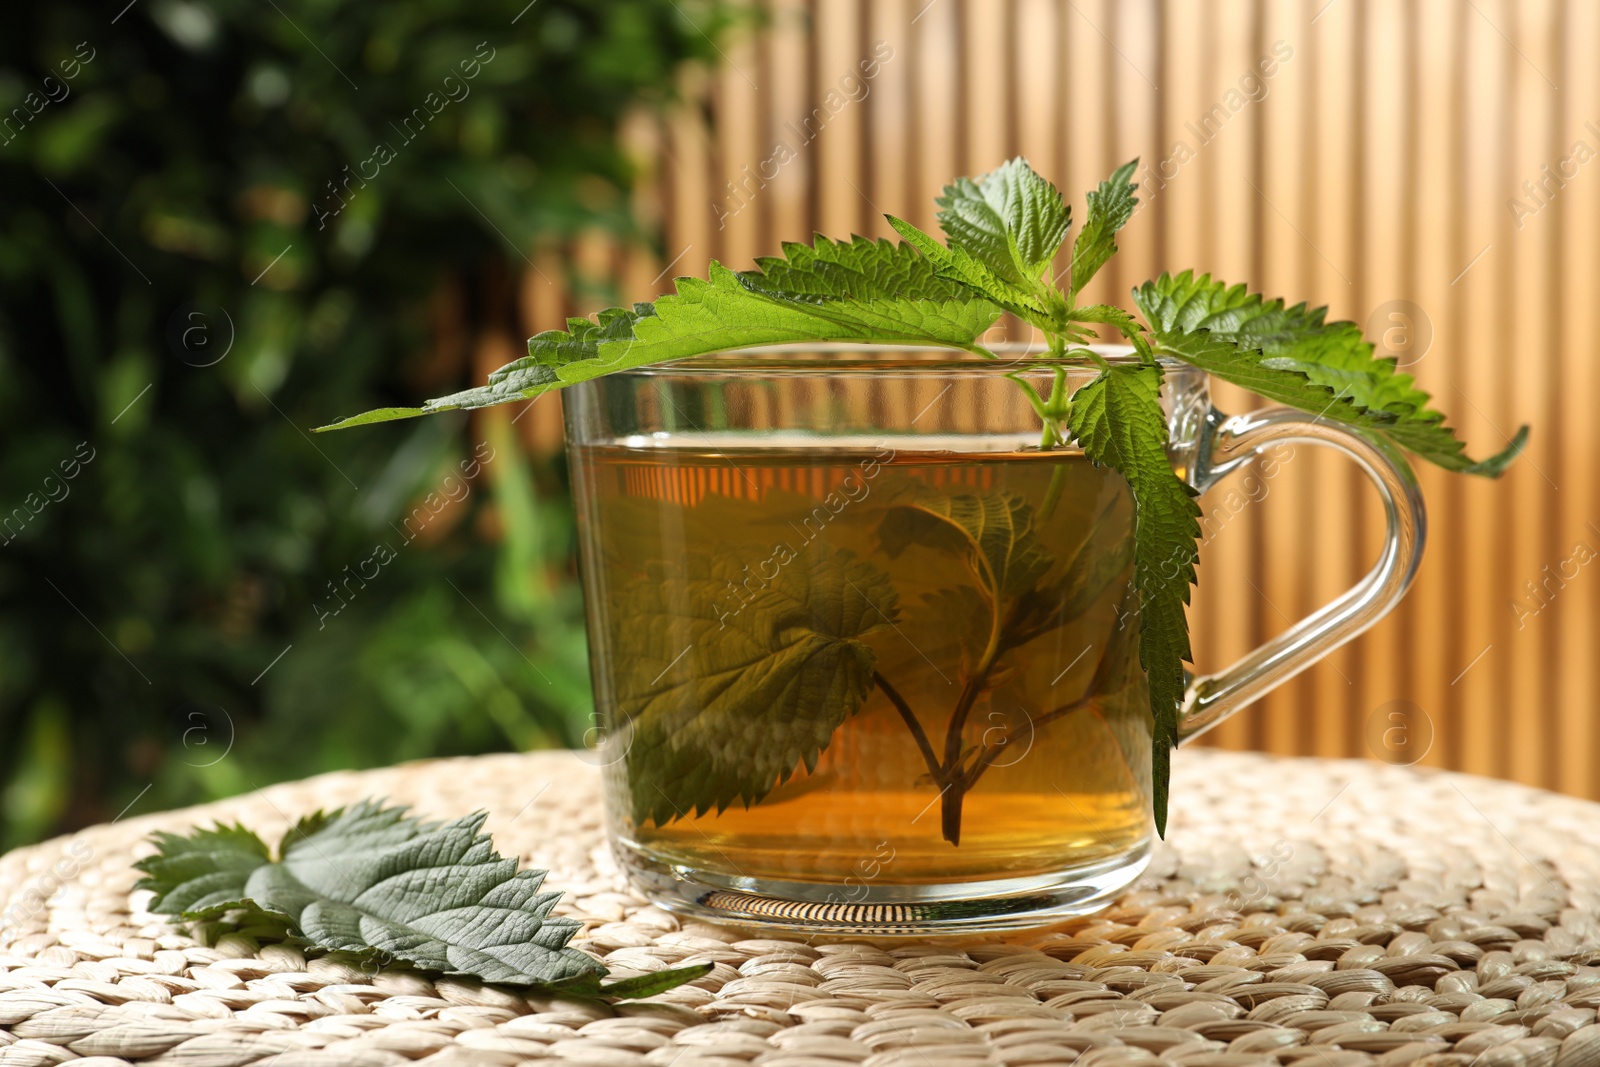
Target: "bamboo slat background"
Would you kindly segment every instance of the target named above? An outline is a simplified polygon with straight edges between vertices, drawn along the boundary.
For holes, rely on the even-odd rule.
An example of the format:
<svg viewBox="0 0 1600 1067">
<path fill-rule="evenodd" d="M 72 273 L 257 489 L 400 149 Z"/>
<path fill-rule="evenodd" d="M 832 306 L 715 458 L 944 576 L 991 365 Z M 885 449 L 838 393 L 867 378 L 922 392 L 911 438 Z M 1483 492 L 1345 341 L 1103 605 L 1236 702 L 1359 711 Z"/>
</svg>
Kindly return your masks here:
<svg viewBox="0 0 1600 1067">
<path fill-rule="evenodd" d="M 521 310 L 530 333 L 587 306 L 554 285 L 561 256 L 626 300 L 655 296 L 673 275 L 701 274 L 712 257 L 740 269 L 784 240 L 823 234 L 888 236 L 886 210 L 930 229 L 941 184 L 1023 153 L 1082 209 L 1082 194 L 1127 158 L 1141 156 L 1142 205 L 1091 296 L 1111 300 L 1160 270 L 1192 268 L 1330 308 L 1387 341 L 1480 455 L 1498 450 L 1521 422 L 1535 426 L 1530 452 L 1498 483 L 1420 470 L 1432 517 L 1428 555 L 1408 602 L 1380 626 L 1213 733 L 1211 743 L 1284 753 L 1367 756 L 1465 769 L 1589 796 L 1600 795 L 1594 715 L 1600 690 L 1600 567 L 1586 564 L 1600 546 L 1600 437 L 1597 424 L 1600 251 L 1600 147 L 1600 5 L 1588 0 L 987 0 L 770 0 L 768 25 L 727 48 L 723 67 L 684 86 L 686 103 L 664 122 L 641 119 L 629 137 L 648 178 L 641 206 L 664 230 L 663 254 L 618 250 L 598 240 L 550 254 L 550 269 L 526 279 Z M 1377 554 L 1378 505 L 1348 462 L 1300 448 L 1272 477 L 1241 484 L 1236 509 L 1215 498 L 1192 619 L 1201 669 L 1214 669 L 1344 589 Z M 545 400 L 523 426 L 540 448 L 559 442 L 558 400 Z M 1217 404 L 1230 412 L 1254 406 L 1238 389 L 1218 387 Z M 498 343 L 480 354 L 487 368 L 507 356 Z"/>
</svg>

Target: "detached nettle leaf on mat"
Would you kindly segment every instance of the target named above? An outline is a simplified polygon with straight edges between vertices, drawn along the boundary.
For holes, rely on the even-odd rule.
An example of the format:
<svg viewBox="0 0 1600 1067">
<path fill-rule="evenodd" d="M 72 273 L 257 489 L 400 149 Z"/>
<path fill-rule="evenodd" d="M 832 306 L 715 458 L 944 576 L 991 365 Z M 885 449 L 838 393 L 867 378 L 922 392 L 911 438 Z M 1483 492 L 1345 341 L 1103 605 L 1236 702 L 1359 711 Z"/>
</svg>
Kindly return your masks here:
<svg viewBox="0 0 1600 1067">
<path fill-rule="evenodd" d="M 1087 196 L 1085 220 L 1070 244 L 1071 211 L 1057 189 L 1019 157 L 980 177 L 956 179 L 936 200 L 943 241 L 896 216 L 885 216 L 904 244 L 863 238 L 785 245 L 783 258 L 763 259 L 755 271 L 735 272 L 713 262 L 708 281 L 678 279 L 675 293 L 533 337 L 526 356 L 491 374 L 488 385 L 429 401 L 417 409 L 388 408 L 348 418 L 324 429 L 521 400 L 611 371 L 749 347 L 836 341 L 944 347 L 995 357 L 979 340 L 1003 312 L 1015 315 L 1043 335 L 1036 365 L 1054 370 L 1054 388 L 1043 398 L 1021 377 L 1018 382 L 1041 421 L 1040 449 L 1076 444 L 1096 463 L 1120 472 L 1134 495 L 1134 580 L 1142 662 L 1150 692 L 1155 822 L 1164 833 L 1170 747 L 1175 744 L 1189 650 L 1186 608 L 1195 574 L 1199 528 L 1194 495 L 1167 458 L 1168 417 L 1160 397 L 1165 361 L 1186 363 L 1280 403 L 1353 428 L 1452 471 L 1498 477 L 1527 443 L 1526 426 L 1496 455 L 1475 461 L 1422 391 L 1388 359 L 1379 359 L 1353 323 L 1327 320 L 1327 310 L 1274 300 L 1188 272 L 1162 275 L 1132 291 L 1134 311 L 1111 304 L 1080 304 L 1080 294 L 1117 251 L 1117 236 L 1136 208 L 1135 159 L 1120 167 Z M 708 663 L 739 683 L 715 698 L 686 688 L 667 696 L 631 693 L 638 729 L 666 773 L 687 762 L 671 731 L 719 730 L 733 698 L 764 677 L 750 659 L 718 664 L 707 649 Z M 662 801 L 635 797 L 636 809 L 654 816 L 762 796 L 786 774 L 732 743 L 721 751 L 758 761 L 758 768 L 696 772 L 708 790 L 659 782 Z M 859 657 L 836 685 L 838 705 L 808 727 L 803 744 L 786 734 L 780 761 L 814 759 L 827 742 L 820 732 L 856 712 L 871 664 Z M 960 785 L 959 758 L 936 759 L 925 737 L 918 739 L 934 782 Z M 1086 345 L 1109 329 L 1133 347 L 1132 356 L 1112 359 Z M 1067 365 L 1096 367 L 1100 375 L 1068 396 Z M 918 505 L 962 525 L 963 501 Z M 840 655 L 859 634 L 826 634 Z M 1008 580 L 995 571 L 988 589 L 992 604 Z M 1039 515 L 1052 513 L 1054 493 L 1037 504 Z M 995 563 L 982 542 L 973 558 Z"/>
<path fill-rule="evenodd" d="M 187 921 L 209 920 L 239 909 L 281 922 L 292 936 L 320 949 L 370 954 L 446 974 L 475 976 L 489 982 L 619 998 L 649 996 L 705 975 L 709 965 L 683 967 L 602 985 L 605 965 L 568 945 L 581 924 L 551 914 L 561 893 L 541 890 L 546 871 L 518 869 L 516 859 L 499 855 L 482 829 L 485 812 L 442 823 L 421 821 L 398 808 L 367 800 L 350 807 L 306 817 L 287 833 L 274 860 L 264 841 L 242 826 L 203 828 L 184 836 L 160 831 L 152 838 L 159 851 L 134 865 L 145 875 L 135 887 L 155 892 L 149 909 Z"/>
</svg>

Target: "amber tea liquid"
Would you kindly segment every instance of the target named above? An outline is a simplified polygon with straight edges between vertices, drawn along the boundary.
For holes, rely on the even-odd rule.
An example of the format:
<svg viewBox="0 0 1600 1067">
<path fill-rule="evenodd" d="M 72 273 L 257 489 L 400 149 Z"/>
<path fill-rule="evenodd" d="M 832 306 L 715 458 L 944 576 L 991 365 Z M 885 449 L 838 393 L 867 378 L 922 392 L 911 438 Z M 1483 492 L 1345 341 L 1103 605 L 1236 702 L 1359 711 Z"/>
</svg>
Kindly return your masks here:
<svg viewBox="0 0 1600 1067">
<path fill-rule="evenodd" d="M 982 882 L 1016 884 L 1126 857 L 1149 840 L 1149 711 L 1129 606 L 1131 501 L 1123 479 L 1069 450 L 1042 452 L 1019 441 L 1011 451 L 975 453 L 920 436 L 915 451 L 886 440 L 741 447 L 734 436 L 686 448 L 678 435 L 672 447 L 576 446 L 571 455 L 587 544 L 585 575 L 597 708 L 608 733 L 604 760 L 615 841 L 704 881 L 738 888 L 744 878 L 835 887 L 838 900 L 884 899 L 883 887 Z M 697 790 L 767 765 L 777 769 L 764 794 L 696 810 Z M 840 597 L 854 639 L 812 633 L 838 621 Z M 828 699 L 850 709 L 830 731 Z M 821 750 L 779 766 L 820 736 Z"/>
</svg>

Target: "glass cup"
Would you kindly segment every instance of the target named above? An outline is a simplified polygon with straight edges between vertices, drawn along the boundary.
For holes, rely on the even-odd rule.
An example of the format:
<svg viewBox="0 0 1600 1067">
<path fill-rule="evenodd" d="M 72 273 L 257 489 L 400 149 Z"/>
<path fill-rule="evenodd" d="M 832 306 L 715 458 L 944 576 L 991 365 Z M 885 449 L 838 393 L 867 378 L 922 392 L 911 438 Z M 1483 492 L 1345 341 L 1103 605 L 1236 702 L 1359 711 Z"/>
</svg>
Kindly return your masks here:
<svg viewBox="0 0 1600 1067">
<path fill-rule="evenodd" d="M 569 388 L 565 406 L 594 687 L 610 840 L 629 876 L 665 909 L 723 922 L 821 933 L 886 935 L 986 931 L 1041 924 L 1098 908 L 1142 871 L 1152 847 L 1149 698 L 1139 662 L 1131 497 L 1123 479 L 1071 447 L 1040 448 L 1041 422 L 1024 389 L 1045 397 L 1060 374 L 1071 392 L 1096 376 L 1095 364 L 1003 348 L 997 361 L 948 350 L 825 346 L 750 352 L 617 373 Z M 1288 408 L 1229 418 L 1211 406 L 1205 374 L 1173 361 L 1163 385 L 1174 469 L 1202 492 L 1279 442 L 1329 445 L 1354 459 L 1378 488 L 1388 523 L 1382 558 L 1352 590 L 1219 674 L 1192 678 L 1181 717 L 1182 739 L 1203 732 L 1375 623 L 1404 595 L 1422 553 L 1425 513 L 1410 467 L 1389 445 Z M 1129 349 L 1105 347 L 1105 359 L 1130 360 Z"/>
</svg>

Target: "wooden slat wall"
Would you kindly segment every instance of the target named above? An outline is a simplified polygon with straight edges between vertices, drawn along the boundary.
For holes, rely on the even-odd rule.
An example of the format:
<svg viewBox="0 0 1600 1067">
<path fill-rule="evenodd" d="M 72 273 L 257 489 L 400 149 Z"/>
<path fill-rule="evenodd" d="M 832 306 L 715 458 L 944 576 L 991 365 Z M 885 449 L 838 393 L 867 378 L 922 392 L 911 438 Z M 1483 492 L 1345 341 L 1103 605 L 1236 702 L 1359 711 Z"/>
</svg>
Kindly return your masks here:
<svg viewBox="0 0 1600 1067">
<path fill-rule="evenodd" d="M 1600 352 L 1600 161 L 1581 164 L 1545 206 L 1517 222 L 1509 200 L 1538 206 L 1522 186 L 1574 152 L 1600 153 L 1600 5 L 1586 0 L 895 0 L 770 0 L 768 27 L 728 48 L 725 67 L 685 83 L 686 105 L 663 123 L 644 121 L 628 136 L 650 180 L 640 203 L 663 226 L 665 256 L 617 252 L 608 263 L 627 300 L 655 295 L 672 275 L 701 273 L 713 257 L 740 268 L 782 240 L 858 232 L 891 237 L 883 211 L 933 228 L 933 199 L 943 182 L 1024 153 L 1082 208 L 1082 194 L 1121 161 L 1138 154 L 1155 173 L 1117 261 L 1094 284 L 1093 298 L 1116 298 L 1156 271 L 1192 267 L 1317 304 L 1362 323 L 1390 301 L 1408 301 L 1431 325 L 1432 347 L 1409 368 L 1481 455 L 1499 448 L 1521 422 L 1536 426 L 1530 453 L 1498 484 L 1420 470 L 1431 511 L 1430 551 L 1408 603 L 1374 630 L 1212 734 L 1209 743 L 1303 754 L 1370 756 L 1369 725 L 1404 700 L 1416 706 L 1408 727 L 1434 738 L 1425 762 L 1598 796 L 1596 702 L 1600 692 L 1600 565 L 1581 565 L 1538 612 L 1525 584 L 1600 546 Z M 1207 544 L 1193 616 L 1199 664 L 1213 669 L 1338 593 L 1373 559 L 1381 536 L 1377 503 L 1349 463 L 1302 447 Z M 848 92 L 875 47 L 893 49 L 863 99 L 845 104 L 807 141 L 806 118 Z M 1201 130 L 1206 117 L 1275 49 L 1280 57 L 1262 95 Z M 560 301 L 530 282 L 525 316 L 529 330 L 559 324 Z M 557 404 L 548 404 L 526 431 L 548 442 Z M 1217 388 L 1218 405 L 1235 412 L 1252 404 L 1237 388 Z M 780 142 L 794 153 L 774 177 L 761 169 Z"/>
</svg>

